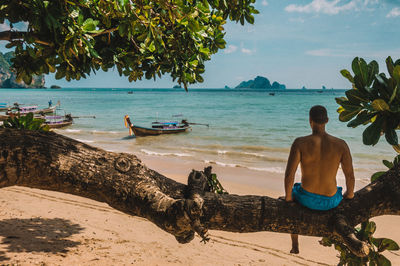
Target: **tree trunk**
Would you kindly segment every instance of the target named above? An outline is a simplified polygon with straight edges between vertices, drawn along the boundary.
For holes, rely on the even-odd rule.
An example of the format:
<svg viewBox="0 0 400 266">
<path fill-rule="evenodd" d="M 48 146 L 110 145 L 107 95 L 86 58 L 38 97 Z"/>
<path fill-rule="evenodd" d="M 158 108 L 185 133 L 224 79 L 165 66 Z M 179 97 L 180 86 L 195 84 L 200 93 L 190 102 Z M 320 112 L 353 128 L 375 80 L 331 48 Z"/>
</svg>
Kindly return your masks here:
<svg viewBox="0 0 400 266">
<path fill-rule="evenodd" d="M 389 171 L 376 181 L 357 192 L 353 200 L 345 200 L 335 209 L 328 211 L 314 211 L 301 206 L 296 203 L 290 203 L 265 196 L 257 196 L 219 195 L 208 192 L 207 177 L 211 176 L 211 168 L 207 168 L 203 171 L 193 171 L 189 176 L 187 185 L 176 182 L 148 168 L 133 154 L 108 152 L 51 132 L 24 131 L 7 129 L 0 129 L 0 187 L 17 185 L 50 190 L 73 194 L 108 203 L 112 207 L 128 214 L 143 217 L 151 221 L 164 230 L 174 235 L 179 242 L 186 243 L 193 239 L 195 231 L 207 240 L 207 229 L 242 232 L 270 231 L 315 236 L 337 237 L 344 241 L 355 254 L 362 256 L 368 254 L 368 246 L 354 237 L 354 226 L 371 217 L 388 214 L 400 216 L 400 171 L 398 167 Z"/>
</svg>

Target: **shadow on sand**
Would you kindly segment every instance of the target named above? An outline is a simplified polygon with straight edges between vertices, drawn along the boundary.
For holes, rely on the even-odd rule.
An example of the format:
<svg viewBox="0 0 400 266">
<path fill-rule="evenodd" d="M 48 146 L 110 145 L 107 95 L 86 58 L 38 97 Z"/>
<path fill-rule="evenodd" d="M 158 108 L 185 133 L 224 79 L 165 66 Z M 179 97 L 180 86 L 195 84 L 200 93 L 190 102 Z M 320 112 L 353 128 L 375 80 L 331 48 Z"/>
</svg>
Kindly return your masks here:
<svg viewBox="0 0 400 266">
<path fill-rule="evenodd" d="M 77 224 L 73 224 L 71 221 L 57 218 L 51 219 L 36 218 L 28 219 L 21 219 L 13 218 L 13 219 L 0 220 L 0 237 L 2 237 L 1 246 L 4 251 L 0 251 L 0 261 L 8 260 L 5 252 L 43 252 L 55 254 L 68 252 L 68 248 L 75 247 L 81 244 L 80 242 L 69 240 L 67 238 L 82 231 L 84 228 Z"/>
</svg>

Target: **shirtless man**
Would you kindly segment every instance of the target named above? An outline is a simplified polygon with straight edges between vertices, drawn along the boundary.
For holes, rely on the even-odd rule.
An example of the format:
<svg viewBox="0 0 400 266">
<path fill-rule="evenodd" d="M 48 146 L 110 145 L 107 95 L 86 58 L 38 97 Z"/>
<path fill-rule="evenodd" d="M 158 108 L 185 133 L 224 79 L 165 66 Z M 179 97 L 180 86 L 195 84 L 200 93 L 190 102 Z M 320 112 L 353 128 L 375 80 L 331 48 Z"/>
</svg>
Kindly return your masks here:
<svg viewBox="0 0 400 266">
<path fill-rule="evenodd" d="M 323 106 L 317 105 L 311 108 L 309 114 L 309 120 L 312 131 L 312 135 L 297 138 L 292 144 L 287 164 L 285 175 L 285 200 L 288 202 L 295 201 L 306 207 L 315 210 L 328 210 L 337 207 L 343 198 L 351 200 L 354 196 L 354 185 L 355 181 L 350 151 L 345 141 L 330 135 L 325 130 L 325 126 L 328 121 L 327 111 Z M 347 191 L 342 195 L 342 188 L 337 186 L 336 179 L 336 175 L 340 164 L 345 175 Z M 292 248 L 290 252 L 295 254 L 299 253 L 298 238 L 298 234 L 292 234 Z M 294 184 L 295 173 L 299 163 L 301 164 L 301 170 L 302 174 L 301 183 Z"/>
</svg>

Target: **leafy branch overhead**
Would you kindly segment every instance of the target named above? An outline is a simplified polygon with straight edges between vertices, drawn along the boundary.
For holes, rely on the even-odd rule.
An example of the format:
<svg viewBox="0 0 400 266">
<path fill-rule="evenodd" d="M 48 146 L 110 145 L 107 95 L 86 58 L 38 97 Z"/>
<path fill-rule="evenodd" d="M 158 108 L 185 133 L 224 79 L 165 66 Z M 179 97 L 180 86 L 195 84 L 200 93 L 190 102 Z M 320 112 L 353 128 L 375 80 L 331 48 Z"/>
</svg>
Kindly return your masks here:
<svg viewBox="0 0 400 266">
<path fill-rule="evenodd" d="M 70 80 L 84 78 L 92 72 L 101 69 L 105 71 L 116 66 L 119 74 L 128 77 L 129 81 L 135 81 L 144 77 L 150 79 L 168 73 L 186 88 L 188 84 L 204 81 L 201 75 L 205 70 L 204 62 L 220 49 L 225 48 L 224 31 L 223 26 L 228 18 L 243 25 L 246 21 L 252 24 L 254 20 L 253 14 L 259 13 L 254 7 L 255 0 L 129 0 L 56 0 L 52 1 L 34 0 L 2 0 L 0 6 L 0 24 L 7 21 L 11 24 L 12 30 L 0 32 L 0 40 L 8 40 L 7 48 L 15 48 L 15 58 L 13 63 L 18 79 L 30 83 L 33 75 L 56 73 L 56 78 Z M 12 25 L 24 21 L 27 25 L 26 31 L 17 31 Z"/>
<path fill-rule="evenodd" d="M 346 97 L 335 98 L 337 102 L 340 106 L 338 110 L 340 122 L 349 122 L 347 126 L 352 127 L 356 127 L 360 125 L 366 125 L 371 124 L 363 131 L 363 143 L 367 145 L 373 145 L 377 144 L 382 134 L 384 134 L 387 142 L 392 145 L 397 152 L 400 152 L 400 147 L 396 130 L 400 128 L 400 59 L 394 62 L 390 56 L 386 60 L 387 69 L 389 74 L 388 78 L 384 73 L 379 73 L 379 67 L 377 61 L 371 61 L 368 65 L 364 59 L 356 57 L 352 63 L 352 68 L 354 76 L 347 70 L 342 70 L 341 74 L 345 77 L 352 83 L 353 89 L 346 91 Z"/>
</svg>

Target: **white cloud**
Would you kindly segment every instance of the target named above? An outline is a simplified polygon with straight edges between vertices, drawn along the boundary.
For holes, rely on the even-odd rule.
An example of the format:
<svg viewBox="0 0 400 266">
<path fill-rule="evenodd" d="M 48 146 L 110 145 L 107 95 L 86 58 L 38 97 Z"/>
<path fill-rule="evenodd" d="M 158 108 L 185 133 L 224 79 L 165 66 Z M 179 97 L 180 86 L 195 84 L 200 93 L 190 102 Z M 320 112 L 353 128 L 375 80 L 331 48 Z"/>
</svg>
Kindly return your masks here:
<svg viewBox="0 0 400 266">
<path fill-rule="evenodd" d="M 298 5 L 292 4 L 285 7 L 286 12 L 312 13 L 320 13 L 334 15 L 332 14 L 337 14 L 340 12 L 353 9 L 357 6 L 354 0 L 346 4 L 340 5 L 341 0 L 335 0 L 331 1 L 325 0 L 314 0 L 310 3 L 305 5 Z"/>
<path fill-rule="evenodd" d="M 238 48 L 237 46 L 233 45 L 228 45 L 227 48 L 224 49 L 224 52 L 225 54 L 229 54 L 235 52 Z"/>
<path fill-rule="evenodd" d="M 265 0 L 263 0 L 262 3 L 263 6 L 268 6 L 269 3 Z"/>
<path fill-rule="evenodd" d="M 313 56 L 322 57 L 346 57 L 350 56 L 349 54 L 336 50 L 323 48 L 323 49 L 310 50 L 305 52 L 305 54 Z"/>
<path fill-rule="evenodd" d="M 245 54 L 251 55 L 252 54 L 256 51 L 245 48 L 241 48 L 241 52 Z"/>
<path fill-rule="evenodd" d="M 392 9 L 386 16 L 388 18 L 396 17 L 400 16 L 400 8 L 396 7 Z"/>
<path fill-rule="evenodd" d="M 8 26 L 7 24 L 3 23 L 4 24 L 0 24 L 0 31 L 5 31 L 10 30 L 9 24 Z"/>
</svg>

